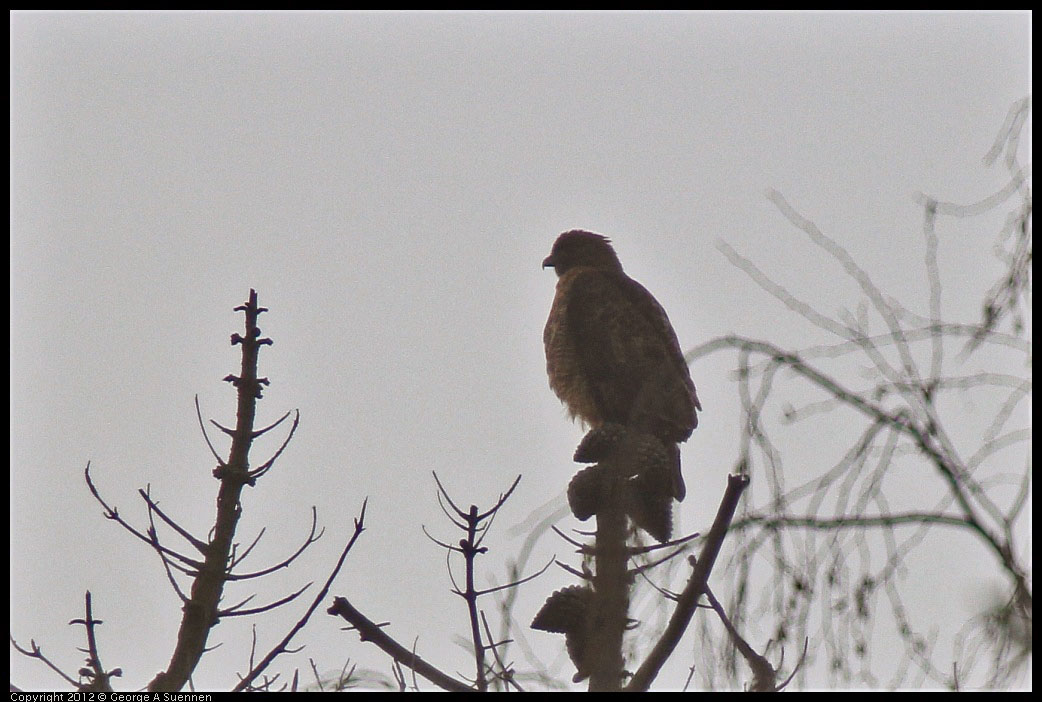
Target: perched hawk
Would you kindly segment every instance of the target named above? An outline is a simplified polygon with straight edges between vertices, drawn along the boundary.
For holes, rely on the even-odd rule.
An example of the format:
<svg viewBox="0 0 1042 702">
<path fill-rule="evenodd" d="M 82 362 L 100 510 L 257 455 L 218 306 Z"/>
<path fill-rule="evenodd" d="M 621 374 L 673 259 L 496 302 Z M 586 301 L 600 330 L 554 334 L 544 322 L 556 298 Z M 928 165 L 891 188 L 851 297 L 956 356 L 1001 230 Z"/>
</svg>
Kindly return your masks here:
<svg viewBox="0 0 1042 702">
<path fill-rule="evenodd" d="M 567 406 L 570 414 L 595 429 L 611 422 L 656 437 L 664 444 L 673 467 L 671 497 L 683 501 L 686 491 L 680 468 L 679 442 L 687 441 L 697 424 L 696 410 L 702 409 L 674 331 L 663 308 L 643 286 L 626 275 L 615 252 L 606 236 L 574 229 L 559 235 L 542 267 L 554 267 L 558 277 L 556 293 L 544 332 L 544 341 L 550 387 Z"/>
</svg>

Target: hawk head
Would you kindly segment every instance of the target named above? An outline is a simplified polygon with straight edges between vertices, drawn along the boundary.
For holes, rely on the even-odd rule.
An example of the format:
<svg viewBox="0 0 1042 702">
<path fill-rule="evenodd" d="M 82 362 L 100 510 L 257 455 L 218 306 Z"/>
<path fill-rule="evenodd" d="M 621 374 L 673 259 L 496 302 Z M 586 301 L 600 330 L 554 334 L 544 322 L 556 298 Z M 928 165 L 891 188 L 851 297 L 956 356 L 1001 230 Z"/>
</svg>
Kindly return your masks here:
<svg viewBox="0 0 1042 702">
<path fill-rule="evenodd" d="M 589 267 L 622 273 L 622 266 L 608 238 L 598 234 L 582 230 L 572 230 L 562 233 L 556 240 L 549 256 L 543 260 L 543 267 L 553 267 L 559 277 L 565 274 L 568 270 L 578 267 Z"/>
</svg>

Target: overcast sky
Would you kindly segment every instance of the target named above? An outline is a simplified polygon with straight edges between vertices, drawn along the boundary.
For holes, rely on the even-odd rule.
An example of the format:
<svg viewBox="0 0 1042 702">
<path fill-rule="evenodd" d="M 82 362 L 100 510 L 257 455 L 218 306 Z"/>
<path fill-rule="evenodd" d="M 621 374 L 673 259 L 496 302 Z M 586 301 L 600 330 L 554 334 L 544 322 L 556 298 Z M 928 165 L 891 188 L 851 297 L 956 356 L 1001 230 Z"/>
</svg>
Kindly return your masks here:
<svg viewBox="0 0 1042 702">
<path fill-rule="evenodd" d="M 255 287 L 267 312 L 261 327 L 276 343 L 262 351 L 260 372 L 272 381 L 257 414 L 263 424 L 299 407 L 301 430 L 268 477 L 244 493 L 241 542 L 268 528 L 248 567 L 259 569 L 289 554 L 306 535 L 313 504 L 327 533 L 290 572 L 231 590 L 229 604 L 259 590 L 258 605 L 327 575 L 366 496 L 368 528 L 333 587 L 396 637 L 451 673 L 471 665 L 453 637 L 466 635 L 465 605 L 450 592 L 442 555 L 420 530 L 457 540 L 436 504 L 433 469 L 461 504 L 488 505 L 520 473 L 525 477 L 490 535 L 481 574 L 502 581 L 532 513 L 561 503 L 580 432 L 547 386 L 541 337 L 556 278 L 539 266 L 559 231 L 581 227 L 611 236 L 627 272 L 651 290 L 667 310 L 685 349 L 731 332 L 795 347 L 822 340 L 727 261 L 716 246 L 722 240 L 829 313 L 858 305 L 857 287 L 794 231 L 764 195 L 771 187 L 855 255 L 881 286 L 912 303 L 925 299 L 919 192 L 972 203 L 1002 187 L 1005 173 L 980 164 L 1012 104 L 1031 93 L 1029 14 L 433 13 L 16 13 L 11 16 L 11 633 L 23 645 L 32 637 L 66 671 L 80 667 L 82 593 L 92 591 L 104 663 L 125 670 L 119 689 L 143 687 L 169 660 L 181 608 L 154 554 L 104 518 L 82 481 L 88 459 L 101 494 L 139 525 L 146 523 L 137 488 L 148 485 L 163 507 L 203 538 L 211 522 L 217 485 L 192 405 L 198 394 L 204 417 L 234 425 L 235 393 L 221 378 L 239 368 L 238 350 L 227 345 L 243 318 L 232 311 Z M 689 497 L 680 510 L 680 530 L 706 529 L 736 454 L 738 425 L 730 359 L 691 368 L 705 411 L 684 452 Z M 982 293 L 1002 270 L 974 240 L 941 236 L 946 312 L 975 322 Z M 277 669 L 336 671 L 348 658 L 387 674 L 385 659 L 321 609 L 296 641 L 309 647 Z M 250 620 L 222 621 L 194 678 L 197 689 L 226 689 L 247 666 Z M 545 596 L 573 579 L 557 568 L 528 586 L 515 614 L 524 628 Z M 61 688 L 50 670 L 11 651 L 12 682 L 28 689 Z M 561 679 L 571 677 L 557 637 L 522 632 Z M 258 647 L 266 652 L 303 608 L 257 619 Z M 534 565 L 556 556 L 577 566 L 569 547 L 551 535 L 538 541 Z M 257 465 L 279 444 L 274 436 L 254 448 Z M 688 656 L 661 688 L 682 685 Z M 1022 148 L 1030 161 L 1030 122 Z"/>
</svg>

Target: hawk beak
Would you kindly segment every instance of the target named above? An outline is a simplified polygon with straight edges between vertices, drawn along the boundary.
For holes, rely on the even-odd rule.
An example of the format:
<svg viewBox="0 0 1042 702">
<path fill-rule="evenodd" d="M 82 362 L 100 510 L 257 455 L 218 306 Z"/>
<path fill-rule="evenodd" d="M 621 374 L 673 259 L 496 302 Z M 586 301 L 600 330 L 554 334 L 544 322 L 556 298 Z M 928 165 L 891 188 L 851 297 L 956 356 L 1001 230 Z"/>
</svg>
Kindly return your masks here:
<svg viewBox="0 0 1042 702">
<path fill-rule="evenodd" d="M 550 267 L 554 267 L 555 265 L 552 255 L 545 257 L 542 263 L 542 268 Z"/>
</svg>

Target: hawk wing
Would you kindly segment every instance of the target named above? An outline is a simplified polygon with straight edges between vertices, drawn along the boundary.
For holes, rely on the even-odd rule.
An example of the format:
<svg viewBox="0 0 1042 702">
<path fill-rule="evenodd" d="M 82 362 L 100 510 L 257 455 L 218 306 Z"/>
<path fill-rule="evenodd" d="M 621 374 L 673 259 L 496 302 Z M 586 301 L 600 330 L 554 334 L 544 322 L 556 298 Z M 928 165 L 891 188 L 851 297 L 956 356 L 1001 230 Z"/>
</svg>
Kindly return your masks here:
<svg viewBox="0 0 1042 702">
<path fill-rule="evenodd" d="M 675 333 L 663 308 L 644 287 L 624 274 L 595 269 L 578 270 L 571 283 L 565 314 L 577 369 L 584 378 L 589 398 L 603 421 L 613 421 L 645 431 L 669 442 L 685 442 L 697 425 L 696 409 L 701 408 Z"/>
</svg>

